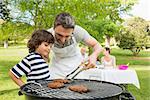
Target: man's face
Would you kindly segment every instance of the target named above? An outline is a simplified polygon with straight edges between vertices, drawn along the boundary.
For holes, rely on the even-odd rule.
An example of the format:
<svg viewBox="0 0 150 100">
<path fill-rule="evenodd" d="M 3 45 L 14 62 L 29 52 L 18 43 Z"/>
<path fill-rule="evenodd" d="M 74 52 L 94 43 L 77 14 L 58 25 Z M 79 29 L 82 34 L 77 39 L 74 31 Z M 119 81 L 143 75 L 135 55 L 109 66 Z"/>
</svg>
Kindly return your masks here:
<svg viewBox="0 0 150 100">
<path fill-rule="evenodd" d="M 55 37 L 57 42 L 63 45 L 63 44 L 71 38 L 73 32 L 73 28 L 65 28 L 61 25 L 60 25 L 56 27 L 55 26 L 54 32 L 55 30 Z"/>
</svg>

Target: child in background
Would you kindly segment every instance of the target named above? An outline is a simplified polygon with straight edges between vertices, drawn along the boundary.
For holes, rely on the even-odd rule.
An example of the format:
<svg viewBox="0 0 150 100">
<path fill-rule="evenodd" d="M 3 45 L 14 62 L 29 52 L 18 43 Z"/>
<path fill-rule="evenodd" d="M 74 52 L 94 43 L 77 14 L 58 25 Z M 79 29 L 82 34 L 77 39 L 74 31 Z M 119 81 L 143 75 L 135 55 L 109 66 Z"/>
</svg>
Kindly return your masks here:
<svg viewBox="0 0 150 100">
<path fill-rule="evenodd" d="M 21 78 L 24 75 L 28 76 L 27 77 L 27 82 L 31 81 L 42 80 L 49 80 L 50 76 L 49 67 L 48 69 L 48 64 L 46 62 L 48 61 L 49 57 L 50 50 L 54 42 L 54 38 L 52 34 L 45 30 L 38 30 L 34 32 L 33 33 L 27 45 L 29 49 L 29 54 L 24 58 L 9 71 L 9 75 L 16 84 L 20 87 L 23 85 L 24 85 L 24 83 Z"/>
</svg>

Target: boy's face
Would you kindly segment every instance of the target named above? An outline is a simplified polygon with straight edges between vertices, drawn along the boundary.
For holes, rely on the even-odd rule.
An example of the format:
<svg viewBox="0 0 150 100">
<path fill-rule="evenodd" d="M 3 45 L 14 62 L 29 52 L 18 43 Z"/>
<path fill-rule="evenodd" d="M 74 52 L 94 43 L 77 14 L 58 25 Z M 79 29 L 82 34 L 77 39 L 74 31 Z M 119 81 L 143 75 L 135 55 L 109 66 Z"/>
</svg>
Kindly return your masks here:
<svg viewBox="0 0 150 100">
<path fill-rule="evenodd" d="M 38 46 L 38 47 L 35 51 L 38 53 L 42 56 L 47 57 L 49 54 L 52 46 L 53 45 L 46 42 L 42 42 L 41 45 Z"/>
</svg>

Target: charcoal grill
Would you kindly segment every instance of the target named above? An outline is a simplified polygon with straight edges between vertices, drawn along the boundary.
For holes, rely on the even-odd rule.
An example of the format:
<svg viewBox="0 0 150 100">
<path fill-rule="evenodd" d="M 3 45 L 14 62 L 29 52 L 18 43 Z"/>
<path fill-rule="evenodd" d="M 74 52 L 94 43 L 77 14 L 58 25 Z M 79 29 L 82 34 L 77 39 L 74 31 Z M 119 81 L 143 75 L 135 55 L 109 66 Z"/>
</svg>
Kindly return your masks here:
<svg viewBox="0 0 150 100">
<path fill-rule="evenodd" d="M 47 87 L 47 85 L 48 83 L 53 81 L 54 80 L 45 81 L 41 80 L 37 81 L 36 80 L 37 84 L 31 83 L 26 84 L 21 87 L 21 91 L 25 96 L 27 100 L 119 100 L 119 96 L 123 91 L 121 87 L 115 84 L 110 83 L 106 82 L 102 82 L 95 80 L 90 80 L 76 79 L 67 84 L 65 84 L 65 86 L 59 89 L 51 89 Z M 68 86 L 72 86 L 73 85 L 85 85 L 90 91 L 91 92 L 83 93 L 79 93 L 71 91 L 68 88 Z"/>
</svg>

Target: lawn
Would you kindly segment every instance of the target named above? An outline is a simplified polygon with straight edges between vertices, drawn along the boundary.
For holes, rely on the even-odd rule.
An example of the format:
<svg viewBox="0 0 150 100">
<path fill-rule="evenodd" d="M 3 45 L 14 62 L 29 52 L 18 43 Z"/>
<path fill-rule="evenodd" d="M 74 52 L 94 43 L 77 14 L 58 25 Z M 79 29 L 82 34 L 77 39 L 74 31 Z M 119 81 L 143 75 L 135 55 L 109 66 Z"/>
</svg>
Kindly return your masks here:
<svg viewBox="0 0 150 100">
<path fill-rule="evenodd" d="M 131 85 L 128 86 L 128 90 L 132 92 L 132 93 L 136 98 L 138 100 L 150 100 L 150 63 L 150 51 L 142 51 L 139 55 L 138 57 L 133 57 L 131 52 L 127 50 L 115 49 L 113 49 L 112 52 L 112 54 L 116 56 L 118 66 L 120 64 L 125 64 L 130 63 L 130 68 L 134 68 L 136 71 L 138 75 L 140 82 L 141 89 L 137 89 L 135 86 Z M 5 48 L 0 47 L 0 100 L 24 100 L 24 96 L 18 96 L 17 94 L 19 89 L 17 85 L 12 81 L 8 75 L 8 73 L 9 69 L 24 57 L 28 52 L 26 47 L 22 46 L 18 46 L 16 47 L 10 47 L 7 49 L 3 49 Z M 23 79 L 25 80 L 25 76 Z"/>
</svg>

